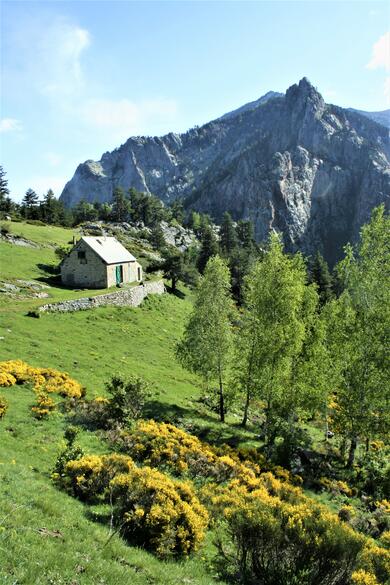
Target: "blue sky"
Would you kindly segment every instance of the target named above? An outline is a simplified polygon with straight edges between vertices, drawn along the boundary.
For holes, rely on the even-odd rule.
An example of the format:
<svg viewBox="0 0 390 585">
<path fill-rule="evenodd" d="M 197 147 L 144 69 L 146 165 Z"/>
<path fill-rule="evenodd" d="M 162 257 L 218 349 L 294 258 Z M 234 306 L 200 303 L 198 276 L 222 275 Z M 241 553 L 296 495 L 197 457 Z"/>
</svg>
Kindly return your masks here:
<svg viewBox="0 0 390 585">
<path fill-rule="evenodd" d="M 44 2 L 5 0 L 1 4 L 1 82 L 2 92 L 0 118 L 1 162 L 5 169 L 13 197 L 19 200 L 30 186 L 42 195 L 50 186 L 58 196 L 78 164 L 88 159 L 99 159 L 103 153 L 120 145 L 131 135 L 160 135 L 170 131 L 180 132 L 206 122 L 259 97 L 270 90 L 283 91 L 306 75 L 330 103 L 373 111 L 390 107 L 390 3 L 374 1 L 229 1 L 98 1 L 92 0 L 64 2 L 55 0 Z"/>
</svg>

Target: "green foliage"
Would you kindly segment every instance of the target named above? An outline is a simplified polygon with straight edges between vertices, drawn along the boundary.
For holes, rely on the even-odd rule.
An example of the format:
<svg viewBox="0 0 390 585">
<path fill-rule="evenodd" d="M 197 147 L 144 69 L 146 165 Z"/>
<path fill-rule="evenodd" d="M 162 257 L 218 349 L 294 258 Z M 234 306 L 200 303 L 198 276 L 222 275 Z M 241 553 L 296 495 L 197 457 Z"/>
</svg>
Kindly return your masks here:
<svg viewBox="0 0 390 585">
<path fill-rule="evenodd" d="M 251 250 L 254 246 L 255 242 L 254 232 L 254 228 L 253 223 L 249 220 L 239 220 L 237 224 L 237 233 L 238 239 L 240 243 L 243 248 Z"/>
<path fill-rule="evenodd" d="M 163 248 L 166 244 L 164 234 L 160 224 L 157 223 L 152 229 L 149 238 L 150 243 L 151 243 L 154 249 L 159 250 Z"/>
<path fill-rule="evenodd" d="M 200 244 L 201 244 L 198 258 L 197 267 L 200 273 L 203 274 L 209 259 L 218 254 L 218 243 L 215 235 L 212 228 L 210 226 L 206 225 L 201 234 Z"/>
<path fill-rule="evenodd" d="M 77 204 L 73 209 L 74 225 L 77 225 L 84 222 L 95 221 L 98 219 L 98 213 L 96 209 L 93 204 L 89 203 L 82 199 Z"/>
<path fill-rule="evenodd" d="M 130 215 L 131 211 L 131 207 L 130 203 L 121 187 L 116 187 L 113 192 L 112 201 L 112 207 L 111 216 L 114 221 L 118 222 L 122 222 L 127 221 Z"/>
<path fill-rule="evenodd" d="M 220 230 L 220 247 L 221 251 L 224 256 L 229 257 L 238 244 L 238 240 L 231 216 L 228 212 L 224 212 Z"/>
<path fill-rule="evenodd" d="M 350 246 L 346 246 L 345 257 L 338 266 L 337 270 L 345 290 L 338 299 L 331 302 L 327 311 L 328 336 L 336 382 L 337 398 L 333 416 L 335 428 L 350 442 L 348 461 L 350 467 L 353 463 L 356 449 L 359 439 L 383 438 L 389 435 L 390 423 L 389 395 L 390 383 L 390 363 L 387 353 L 390 330 L 390 289 L 389 285 L 390 265 L 390 217 L 385 215 L 383 206 L 373 210 L 371 222 L 362 228 L 360 244 L 354 249 Z"/>
<path fill-rule="evenodd" d="M 64 436 L 65 444 L 58 456 L 53 470 L 53 477 L 56 481 L 60 481 L 63 476 L 64 476 L 67 463 L 72 460 L 76 460 L 82 457 L 84 453 L 82 448 L 75 443 L 79 430 L 76 426 L 69 426 L 65 429 Z"/>
<path fill-rule="evenodd" d="M 72 246 L 70 245 L 62 245 L 55 248 L 55 253 L 59 260 L 62 261 L 69 253 L 72 248 Z"/>
<path fill-rule="evenodd" d="M 184 208 L 182 200 L 178 199 L 177 199 L 171 204 L 169 209 L 172 215 L 172 218 L 176 220 L 181 226 L 184 222 L 185 217 Z"/>
<path fill-rule="evenodd" d="M 332 277 L 330 273 L 329 268 L 327 263 L 321 254 L 318 251 L 313 261 L 310 266 L 310 281 L 316 284 L 318 288 L 318 292 L 319 296 L 320 304 L 323 305 L 330 301 L 333 297 L 333 290 Z"/>
<path fill-rule="evenodd" d="M 220 418 L 223 422 L 225 416 L 224 393 L 224 382 L 230 363 L 233 337 L 231 324 L 234 313 L 234 309 L 230 292 L 230 275 L 226 264 L 220 257 L 214 256 L 208 261 L 203 278 L 201 278 L 197 289 L 193 312 L 187 324 L 183 339 L 177 346 L 177 355 L 180 362 L 191 371 L 200 375 L 206 383 L 218 382 L 219 410 Z"/>
<path fill-rule="evenodd" d="M 38 219 L 39 217 L 38 204 L 39 198 L 33 189 L 29 188 L 26 192 L 24 197 L 22 201 L 22 212 L 23 216 L 27 219 Z"/>
<path fill-rule="evenodd" d="M 151 396 L 151 387 L 149 383 L 142 378 L 137 376 L 131 376 L 124 378 L 115 374 L 106 385 L 106 390 L 111 397 L 108 406 L 108 416 L 114 424 L 124 424 L 140 418 L 142 416 L 146 402 Z"/>
<path fill-rule="evenodd" d="M 358 555 L 363 545 L 363 539 L 351 530 L 347 530 L 342 524 L 327 517 L 314 508 L 299 505 L 295 510 L 277 501 L 273 506 L 267 505 L 260 499 L 254 499 L 245 507 L 235 507 L 227 516 L 227 537 L 219 542 L 219 565 L 222 575 L 230 576 L 238 583 L 265 585 L 319 585 L 344 585 L 348 582 Z"/>
<path fill-rule="evenodd" d="M 377 500 L 387 499 L 390 498 L 390 447 L 385 445 L 381 442 L 373 442 L 360 463 L 359 467 L 355 472 L 354 483 L 358 485 L 361 492 L 366 494 Z"/>
<path fill-rule="evenodd" d="M 278 236 L 274 234 L 270 237 L 269 248 L 262 261 L 257 262 L 246 280 L 245 309 L 236 342 L 237 383 L 246 397 L 243 424 L 246 424 L 249 405 L 254 396 L 264 401 L 266 418 L 265 433 L 268 442 L 272 443 L 275 437 L 272 427 L 273 420 L 278 414 L 290 418 L 303 406 L 305 395 L 304 379 L 299 374 L 298 364 L 308 332 L 312 324 L 317 302 L 315 288 L 306 284 L 306 269 L 301 255 L 290 257 L 284 254 L 282 245 Z"/>
<path fill-rule="evenodd" d="M 145 226 L 152 227 L 157 223 L 165 219 L 169 220 L 169 213 L 161 201 L 161 200 L 154 196 L 149 194 L 140 192 L 133 188 L 129 188 L 129 195 L 132 213 L 131 214 L 132 221 L 137 222 L 143 222 Z"/>
</svg>

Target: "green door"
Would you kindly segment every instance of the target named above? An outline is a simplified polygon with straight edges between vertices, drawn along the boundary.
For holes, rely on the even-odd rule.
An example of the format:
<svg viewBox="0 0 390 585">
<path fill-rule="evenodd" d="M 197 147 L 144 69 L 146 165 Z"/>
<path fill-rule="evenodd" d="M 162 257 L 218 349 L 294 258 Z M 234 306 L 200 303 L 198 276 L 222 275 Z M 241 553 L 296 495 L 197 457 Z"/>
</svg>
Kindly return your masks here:
<svg viewBox="0 0 390 585">
<path fill-rule="evenodd" d="M 119 266 L 116 266 L 116 283 L 117 285 L 122 283 L 123 279 L 123 270 L 121 265 L 117 265 Z"/>
</svg>

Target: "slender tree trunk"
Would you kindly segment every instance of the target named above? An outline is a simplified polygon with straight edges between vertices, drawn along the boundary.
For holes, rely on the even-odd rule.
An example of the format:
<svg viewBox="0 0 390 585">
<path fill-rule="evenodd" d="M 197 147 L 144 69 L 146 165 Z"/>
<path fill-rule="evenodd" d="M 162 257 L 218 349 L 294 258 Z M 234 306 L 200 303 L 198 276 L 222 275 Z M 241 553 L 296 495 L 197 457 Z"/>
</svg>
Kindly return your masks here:
<svg viewBox="0 0 390 585">
<path fill-rule="evenodd" d="M 242 427 L 246 427 L 247 422 L 248 418 L 248 414 L 251 397 L 251 393 L 250 389 L 251 389 L 253 362 L 254 354 L 254 343 L 252 343 L 250 358 L 249 363 L 247 380 L 246 385 L 247 390 L 246 391 L 246 398 L 244 407 L 244 411 L 243 418 L 241 424 Z"/>
<path fill-rule="evenodd" d="M 219 410 L 220 420 L 221 422 L 225 422 L 225 412 L 224 401 L 223 384 L 222 379 L 221 372 L 219 372 Z"/>
<path fill-rule="evenodd" d="M 352 467 L 352 466 L 354 462 L 355 454 L 358 442 L 357 438 L 358 437 L 354 436 L 351 438 L 351 442 L 348 457 L 347 466 L 348 468 Z"/>
<path fill-rule="evenodd" d="M 247 422 L 248 418 L 248 414 L 250 401 L 250 394 L 249 385 L 247 388 L 246 394 L 246 398 L 244 407 L 244 411 L 243 418 L 241 424 L 242 427 L 246 427 Z"/>
<path fill-rule="evenodd" d="M 326 405 L 325 410 L 325 441 L 328 441 L 328 433 L 329 429 L 328 420 L 328 408 Z"/>
</svg>

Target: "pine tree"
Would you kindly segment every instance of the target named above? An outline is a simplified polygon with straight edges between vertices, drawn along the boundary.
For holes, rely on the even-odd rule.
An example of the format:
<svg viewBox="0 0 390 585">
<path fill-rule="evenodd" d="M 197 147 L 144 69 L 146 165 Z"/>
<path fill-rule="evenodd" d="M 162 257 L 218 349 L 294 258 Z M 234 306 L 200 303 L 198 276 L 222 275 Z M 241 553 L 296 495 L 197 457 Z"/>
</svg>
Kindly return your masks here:
<svg viewBox="0 0 390 585">
<path fill-rule="evenodd" d="M 186 327 L 182 341 L 177 345 L 177 356 L 182 365 L 191 371 L 201 376 L 205 382 L 210 383 L 217 382 L 217 387 L 219 415 L 222 423 L 225 419 L 225 385 L 231 357 L 233 338 L 231 322 L 234 315 L 234 307 L 230 292 L 230 277 L 227 265 L 220 257 L 214 256 L 208 262 L 204 274 L 201 278 L 197 290 L 194 308 Z"/>
<path fill-rule="evenodd" d="M 236 232 L 231 216 L 228 212 L 225 212 L 222 220 L 220 232 L 220 247 L 222 254 L 226 257 L 230 257 L 232 253 L 236 248 L 238 244 L 238 240 Z"/>
<path fill-rule="evenodd" d="M 253 249 L 255 242 L 254 232 L 254 228 L 253 223 L 249 220 L 239 220 L 237 224 L 236 232 L 239 240 L 242 247 L 246 249 Z"/>
<path fill-rule="evenodd" d="M 203 273 L 208 262 L 210 258 L 218 254 L 218 245 L 217 240 L 211 227 L 207 225 L 203 230 L 200 242 L 201 242 L 201 245 L 198 258 L 198 269 L 200 273 Z"/>
<path fill-rule="evenodd" d="M 24 216 L 28 219 L 36 219 L 38 212 L 38 206 L 39 198 L 37 194 L 30 187 L 26 192 L 24 197 L 22 201 L 22 208 Z"/>
<path fill-rule="evenodd" d="M 42 210 L 43 220 L 50 224 L 56 223 L 58 221 L 59 211 L 58 201 L 57 200 L 52 189 L 49 189 L 44 197 L 42 205 Z"/>
<path fill-rule="evenodd" d="M 123 222 L 129 219 L 130 211 L 130 203 L 121 187 L 116 187 L 114 190 L 112 200 L 112 217 L 114 221 L 119 222 Z"/>
<path fill-rule="evenodd" d="M 7 211 L 6 207 L 9 207 L 9 204 L 7 202 L 9 199 L 9 195 L 8 182 L 6 178 L 6 173 L 3 168 L 4 167 L 0 166 L 0 211 Z"/>
<path fill-rule="evenodd" d="M 159 223 L 158 223 L 153 227 L 152 227 L 150 235 L 150 241 L 154 249 L 158 250 L 163 248 L 166 244 L 166 239 L 165 241 L 164 233 Z"/>
<path fill-rule="evenodd" d="M 322 255 L 318 251 L 315 256 L 314 260 L 310 268 L 310 280 L 317 285 L 321 305 L 323 306 L 333 298 L 332 276 L 331 276 L 328 265 Z"/>
</svg>

